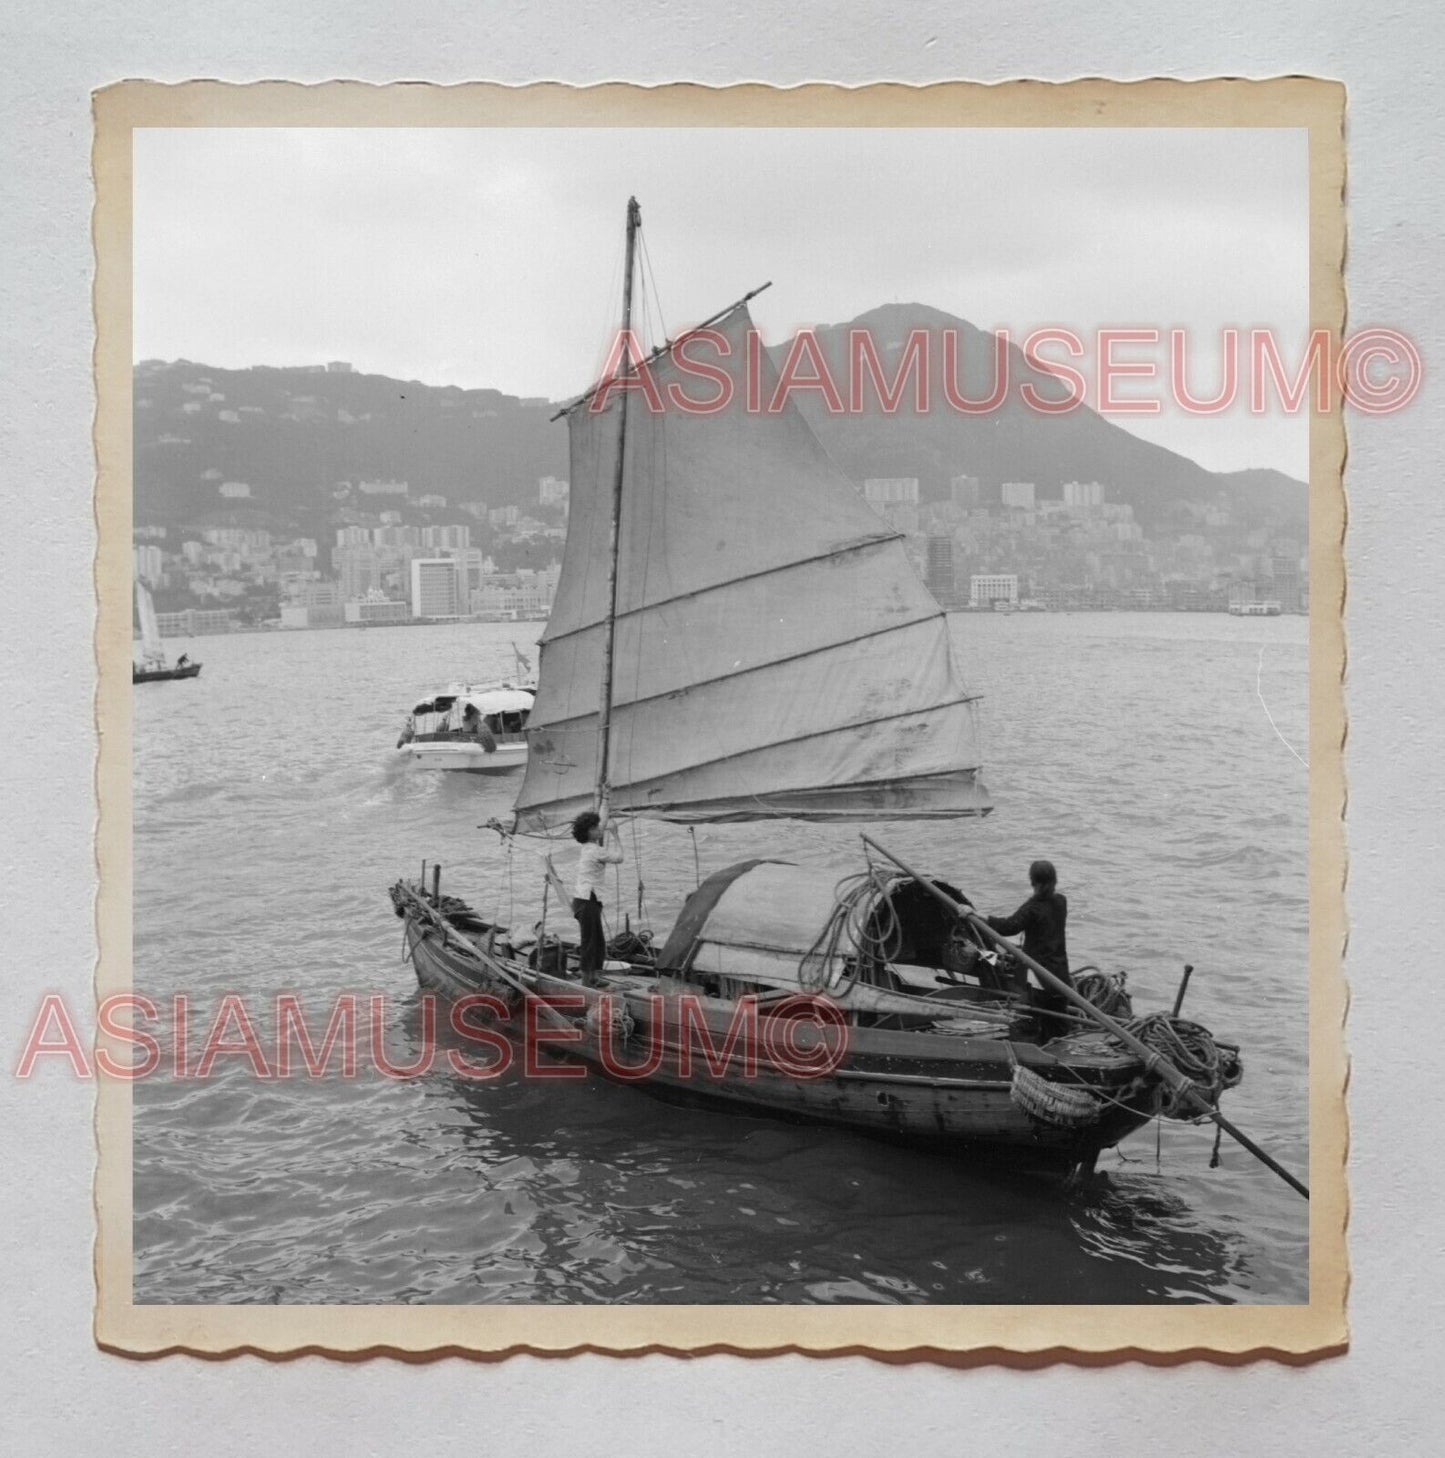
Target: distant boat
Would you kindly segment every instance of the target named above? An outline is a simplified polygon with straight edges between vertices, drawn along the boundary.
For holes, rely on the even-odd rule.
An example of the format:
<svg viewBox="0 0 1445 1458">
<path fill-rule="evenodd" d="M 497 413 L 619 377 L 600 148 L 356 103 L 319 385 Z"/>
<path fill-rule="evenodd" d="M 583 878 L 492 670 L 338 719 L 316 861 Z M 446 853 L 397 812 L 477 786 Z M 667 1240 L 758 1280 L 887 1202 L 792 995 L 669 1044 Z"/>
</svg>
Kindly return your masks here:
<svg viewBox="0 0 1445 1458">
<path fill-rule="evenodd" d="M 139 579 L 136 583 L 136 601 L 141 634 L 142 659 L 140 663 L 133 662 L 132 683 L 138 683 L 197 678 L 203 666 L 198 662 L 192 662 L 183 653 L 175 666 L 170 665 L 163 650 L 160 632 L 151 593 Z"/>
<path fill-rule="evenodd" d="M 412 708 L 396 747 L 419 768 L 495 775 L 524 767 L 529 755 L 525 730 L 535 701 L 535 685 L 527 682 L 498 681 L 477 685 L 454 683 L 446 690 Z M 530 671 L 530 663 L 513 644 L 520 679 Z"/>
<path fill-rule="evenodd" d="M 478 685 L 454 683 L 447 690 L 416 705 L 410 713 L 396 747 L 420 769 L 499 774 L 525 767 L 528 751 L 525 728 L 535 700 L 534 690 L 504 682 Z"/>
<path fill-rule="evenodd" d="M 1231 615 L 1247 617 L 1280 616 L 1282 612 L 1282 604 L 1276 600 L 1264 600 L 1255 602 L 1230 604 L 1229 611 Z"/>
</svg>

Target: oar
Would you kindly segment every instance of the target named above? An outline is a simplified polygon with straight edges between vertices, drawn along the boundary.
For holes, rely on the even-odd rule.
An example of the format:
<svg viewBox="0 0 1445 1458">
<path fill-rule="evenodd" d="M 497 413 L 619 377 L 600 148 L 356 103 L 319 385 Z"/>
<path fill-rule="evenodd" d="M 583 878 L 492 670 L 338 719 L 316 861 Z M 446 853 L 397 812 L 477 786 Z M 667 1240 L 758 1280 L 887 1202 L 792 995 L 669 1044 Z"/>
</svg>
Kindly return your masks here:
<svg viewBox="0 0 1445 1458">
<path fill-rule="evenodd" d="M 534 1000 L 556 1024 L 570 1032 L 577 1032 L 576 1025 L 548 1004 L 545 999 L 528 987 L 502 966 L 498 958 L 489 955 L 474 941 L 448 923 L 444 928 L 444 936 L 458 941 L 480 959 L 487 966 L 488 970 L 520 993 L 524 999 Z"/>
<path fill-rule="evenodd" d="M 993 943 L 1018 957 L 1045 985 L 1063 997 L 1143 1059 L 1148 1071 L 1157 1073 L 1170 1089 L 1188 1100 L 1219 1127 L 1305 1198 L 1309 1198 L 1309 1188 L 1275 1160 L 1226 1118 L 1201 1095 L 1193 1082 L 1168 1060 L 1076 992 L 1074 988 L 1001 936 L 973 911 L 870 837 L 863 834 L 863 842 L 891 861 L 956 915 L 966 920 Z"/>
</svg>

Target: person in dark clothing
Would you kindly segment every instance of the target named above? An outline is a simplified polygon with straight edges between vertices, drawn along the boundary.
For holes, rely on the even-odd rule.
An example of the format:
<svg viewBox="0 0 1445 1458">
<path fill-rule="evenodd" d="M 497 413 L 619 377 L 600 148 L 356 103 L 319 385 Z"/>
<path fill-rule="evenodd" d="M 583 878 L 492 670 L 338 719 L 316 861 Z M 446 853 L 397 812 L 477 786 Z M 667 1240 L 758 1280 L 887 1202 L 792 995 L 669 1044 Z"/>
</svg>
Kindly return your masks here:
<svg viewBox="0 0 1445 1458">
<path fill-rule="evenodd" d="M 1057 889 L 1057 876 L 1053 864 L 1045 859 L 1031 863 L 1029 873 L 1033 894 L 1011 917 L 986 917 L 989 927 L 1004 937 L 1023 933 L 1022 951 L 1072 987 L 1065 938 L 1067 899 Z M 1043 997 L 1036 999 L 1039 1006 L 1060 1011 L 1066 1006 L 1065 1000 L 1051 989 L 1045 988 Z"/>
<path fill-rule="evenodd" d="M 495 753 L 497 744 L 475 703 L 468 703 L 463 713 L 462 732 L 479 741 L 485 753 Z"/>
</svg>

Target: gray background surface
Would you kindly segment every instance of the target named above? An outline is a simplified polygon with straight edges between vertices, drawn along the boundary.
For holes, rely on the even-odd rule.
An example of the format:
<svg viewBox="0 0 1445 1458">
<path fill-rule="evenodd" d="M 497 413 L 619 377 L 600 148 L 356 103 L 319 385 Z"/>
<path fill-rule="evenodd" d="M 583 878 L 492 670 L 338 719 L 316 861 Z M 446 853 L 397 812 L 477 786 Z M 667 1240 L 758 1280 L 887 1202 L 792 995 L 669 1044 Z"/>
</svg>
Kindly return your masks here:
<svg viewBox="0 0 1445 1458">
<path fill-rule="evenodd" d="M 0 21 L 5 184 L 0 216 L 0 425 L 6 687 L 0 713 L 6 746 L 4 1077 L 0 1079 L 0 1243 L 6 1275 L 0 1446 L 13 1453 L 62 1453 L 101 1443 L 114 1455 L 260 1451 L 363 1454 L 433 1449 L 455 1442 L 480 1451 L 669 1452 L 711 1445 L 765 1452 L 1014 1451 L 1225 1453 L 1394 1453 L 1430 1449 L 1444 1406 L 1437 1369 L 1442 1289 L 1437 1048 L 1441 674 L 1438 392 L 1428 374 L 1442 354 L 1440 12 L 1430 5 L 1116 3 L 1093 13 L 1075 4 L 750 4 L 336 3 L 58 5 L 12 0 Z M 165 1361 L 141 1365 L 97 1353 L 91 1341 L 91 1089 L 51 1067 L 23 1086 L 12 1077 L 25 1026 L 46 989 L 85 1006 L 92 968 L 90 282 L 89 90 L 119 78 L 299 79 L 839 81 L 1287 74 L 1335 76 L 1349 85 L 1350 323 L 1405 327 L 1426 357 L 1427 388 L 1404 416 L 1349 421 L 1350 886 L 1353 1352 L 1301 1370 L 1278 1366 L 951 1371 L 846 1360 L 516 1360 L 499 1366 Z"/>
</svg>

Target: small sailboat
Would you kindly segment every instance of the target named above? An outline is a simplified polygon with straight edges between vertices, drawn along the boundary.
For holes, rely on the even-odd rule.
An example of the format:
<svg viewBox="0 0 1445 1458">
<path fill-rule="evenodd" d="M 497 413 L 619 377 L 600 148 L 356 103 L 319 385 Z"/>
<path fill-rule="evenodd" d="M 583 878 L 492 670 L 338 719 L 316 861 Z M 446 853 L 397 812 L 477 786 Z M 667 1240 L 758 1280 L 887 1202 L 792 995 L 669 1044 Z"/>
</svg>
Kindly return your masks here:
<svg viewBox="0 0 1445 1458">
<path fill-rule="evenodd" d="M 564 411 L 570 438 L 571 516 L 555 603 L 545 634 L 513 833 L 554 833 L 582 811 L 695 825 L 779 819 L 859 823 L 982 816 L 990 811 L 973 724 L 975 703 L 957 664 L 947 618 L 908 561 L 902 536 L 881 520 L 832 462 L 791 402 L 767 409 L 779 378 L 751 323 L 748 295 L 689 333 L 624 366 Z M 393 884 L 390 894 L 420 986 L 445 998 L 485 1002 L 502 1034 L 658 1096 L 941 1147 L 973 1161 L 1064 1173 L 1091 1171 L 1097 1155 L 1161 1112 L 1219 1121 L 1218 1096 L 1241 1077 L 1238 1050 L 1177 1017 L 1134 1020 L 1120 980 L 1104 976 L 1067 988 L 988 929 L 951 877 L 920 873 L 868 835 L 852 872 L 784 863 L 766 851 L 703 878 L 665 937 L 619 928 L 601 973 L 579 978 L 566 890 L 550 868 L 541 926 L 525 932 L 497 924 L 441 889 L 439 873 Z M 718 388 L 707 409 L 651 408 L 691 390 L 702 358 Z M 638 207 L 629 202 L 622 335 L 629 338 Z M 1026 988 L 1020 958 L 1043 986 Z"/>
<path fill-rule="evenodd" d="M 184 653 L 175 665 L 170 665 L 164 652 L 153 600 L 149 591 L 141 581 L 136 581 L 136 598 L 142 655 L 139 663 L 133 662 L 132 683 L 138 683 L 197 678 L 203 665 L 190 661 Z"/>
</svg>

